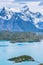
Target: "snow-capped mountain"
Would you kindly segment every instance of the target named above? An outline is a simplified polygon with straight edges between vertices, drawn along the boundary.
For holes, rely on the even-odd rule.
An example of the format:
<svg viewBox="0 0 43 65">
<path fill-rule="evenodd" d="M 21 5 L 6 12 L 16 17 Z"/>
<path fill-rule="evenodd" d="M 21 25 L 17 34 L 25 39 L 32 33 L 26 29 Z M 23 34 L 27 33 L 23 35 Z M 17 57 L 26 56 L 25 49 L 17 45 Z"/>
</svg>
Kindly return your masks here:
<svg viewBox="0 0 43 65">
<path fill-rule="evenodd" d="M 8 12 L 4 7 L 0 12 L 0 31 L 4 30 L 13 31 L 23 31 L 27 32 L 28 31 L 39 32 L 43 32 L 43 23 L 42 25 L 43 21 L 43 15 L 39 12 L 33 13 L 35 12 L 31 12 L 29 8 L 27 8 L 29 7 L 25 5 L 20 11 L 21 12 L 14 12 L 10 10 Z"/>
<path fill-rule="evenodd" d="M 27 6 L 24 6 L 25 10 L 24 8 L 24 11 L 22 10 L 27 17 L 31 17 L 30 21 L 32 19 L 35 26 L 38 28 L 42 29 L 43 27 L 42 28 L 43 24 L 41 26 L 41 23 L 43 23 L 43 15 L 39 12 L 33 13 L 35 12 L 31 12 Z M 39 22 L 40 24 L 40 25 L 38 24 Z"/>
<path fill-rule="evenodd" d="M 12 16 L 12 11 L 5 11 L 7 10 L 3 7 L 1 11 L 0 12 L 0 18 L 7 20 L 9 20 Z"/>
</svg>

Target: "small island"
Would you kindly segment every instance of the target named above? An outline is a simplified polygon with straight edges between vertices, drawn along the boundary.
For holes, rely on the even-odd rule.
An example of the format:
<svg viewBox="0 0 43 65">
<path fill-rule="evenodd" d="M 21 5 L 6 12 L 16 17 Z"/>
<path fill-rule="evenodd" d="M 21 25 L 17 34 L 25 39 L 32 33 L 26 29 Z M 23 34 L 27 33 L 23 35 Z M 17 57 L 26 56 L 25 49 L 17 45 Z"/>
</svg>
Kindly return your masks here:
<svg viewBox="0 0 43 65">
<path fill-rule="evenodd" d="M 31 56 L 25 55 L 21 55 L 23 56 L 20 56 L 8 59 L 10 61 L 15 61 L 13 62 L 17 63 L 25 61 L 35 61 Z"/>
</svg>

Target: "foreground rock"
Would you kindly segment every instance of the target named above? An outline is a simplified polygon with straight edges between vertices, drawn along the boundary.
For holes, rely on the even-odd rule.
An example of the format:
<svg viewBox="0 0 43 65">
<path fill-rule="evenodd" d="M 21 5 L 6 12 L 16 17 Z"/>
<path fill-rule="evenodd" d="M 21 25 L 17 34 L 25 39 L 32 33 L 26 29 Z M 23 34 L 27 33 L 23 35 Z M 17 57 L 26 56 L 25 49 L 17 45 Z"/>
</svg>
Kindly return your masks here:
<svg viewBox="0 0 43 65">
<path fill-rule="evenodd" d="M 15 61 L 15 63 L 17 63 L 25 61 L 35 61 L 31 56 L 23 55 L 21 56 L 8 59 L 10 61 Z"/>
<path fill-rule="evenodd" d="M 42 63 L 38 65 L 43 65 L 43 63 Z"/>
</svg>

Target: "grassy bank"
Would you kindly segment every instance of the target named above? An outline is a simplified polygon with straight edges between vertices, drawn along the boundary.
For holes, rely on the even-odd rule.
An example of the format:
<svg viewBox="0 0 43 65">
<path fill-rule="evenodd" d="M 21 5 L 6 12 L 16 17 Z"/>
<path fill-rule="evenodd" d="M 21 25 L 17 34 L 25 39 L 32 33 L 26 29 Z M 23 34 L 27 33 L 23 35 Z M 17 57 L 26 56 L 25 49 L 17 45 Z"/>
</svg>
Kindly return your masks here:
<svg viewBox="0 0 43 65">
<path fill-rule="evenodd" d="M 43 36 L 40 35 L 36 33 L 30 32 L 13 32 L 5 31 L 1 31 L 0 34 L 0 40 L 8 40 L 12 42 L 10 43 L 19 42 L 39 42 L 43 37 Z"/>
</svg>

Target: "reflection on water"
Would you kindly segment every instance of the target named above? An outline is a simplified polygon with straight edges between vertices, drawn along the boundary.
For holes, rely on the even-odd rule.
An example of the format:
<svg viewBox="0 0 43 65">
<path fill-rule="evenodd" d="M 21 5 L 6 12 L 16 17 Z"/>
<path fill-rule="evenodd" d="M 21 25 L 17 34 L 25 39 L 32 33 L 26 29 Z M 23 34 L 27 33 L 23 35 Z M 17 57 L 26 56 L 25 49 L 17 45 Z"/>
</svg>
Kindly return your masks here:
<svg viewBox="0 0 43 65">
<path fill-rule="evenodd" d="M 29 43 L 20 43 L 12 44 L 8 41 L 0 41 L 0 65 L 38 65 L 38 63 L 34 62 L 26 62 L 28 61 L 20 63 L 15 63 L 7 60 L 10 58 L 21 55 L 27 55 L 32 56 L 35 60 L 40 62 L 43 63 L 43 41 L 39 42 Z"/>
</svg>

